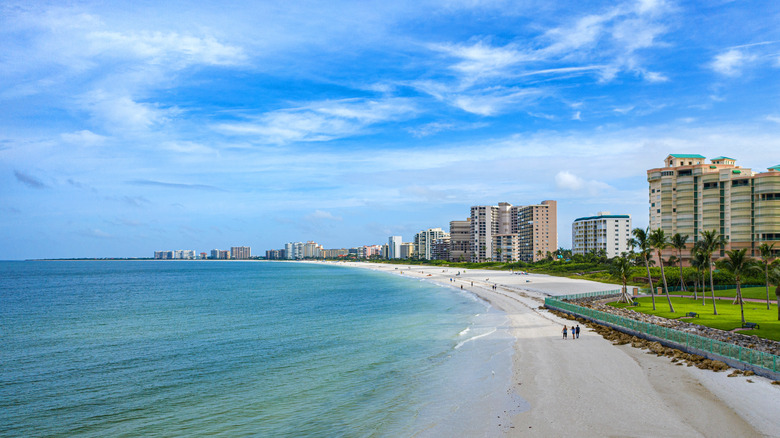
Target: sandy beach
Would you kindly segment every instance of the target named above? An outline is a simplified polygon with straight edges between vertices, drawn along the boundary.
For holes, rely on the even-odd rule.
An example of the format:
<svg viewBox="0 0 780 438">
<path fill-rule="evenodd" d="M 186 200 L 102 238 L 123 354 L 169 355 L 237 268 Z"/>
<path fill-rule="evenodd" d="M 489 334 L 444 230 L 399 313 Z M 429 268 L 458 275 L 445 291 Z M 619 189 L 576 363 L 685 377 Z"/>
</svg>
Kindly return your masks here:
<svg viewBox="0 0 780 438">
<path fill-rule="evenodd" d="M 757 436 L 780 437 L 780 417 L 776 414 L 780 401 L 780 387 L 759 376 L 729 378 L 726 372 L 717 373 L 692 367 L 674 365 L 670 360 L 627 345 L 616 346 L 583 326 L 579 340 L 562 339 L 561 328 L 572 321 L 560 318 L 540 308 L 545 295 L 561 295 L 619 288 L 615 285 L 535 274 L 519 275 L 511 272 L 402 265 L 338 262 L 338 264 L 423 279 L 473 292 L 510 316 L 512 334 L 516 337 L 512 389 L 530 404 L 530 409 L 512 417 L 506 436 L 579 437 L 627 436 L 644 437 L 749 437 Z"/>
</svg>

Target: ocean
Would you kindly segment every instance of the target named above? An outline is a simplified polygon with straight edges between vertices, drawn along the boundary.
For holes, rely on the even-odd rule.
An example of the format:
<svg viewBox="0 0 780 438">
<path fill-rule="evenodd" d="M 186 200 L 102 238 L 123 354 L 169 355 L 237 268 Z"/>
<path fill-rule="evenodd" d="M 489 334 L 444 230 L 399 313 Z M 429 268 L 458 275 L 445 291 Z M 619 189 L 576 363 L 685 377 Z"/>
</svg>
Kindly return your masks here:
<svg viewBox="0 0 780 438">
<path fill-rule="evenodd" d="M 334 265 L 283 262 L 144 261 L 19 261 L 0 263 L 0 436 L 237 436 L 354 437 L 495 436 L 509 426 L 507 417 L 524 405 L 510 388 L 513 339 L 508 332 L 508 317 L 469 293 L 402 276 Z"/>
</svg>

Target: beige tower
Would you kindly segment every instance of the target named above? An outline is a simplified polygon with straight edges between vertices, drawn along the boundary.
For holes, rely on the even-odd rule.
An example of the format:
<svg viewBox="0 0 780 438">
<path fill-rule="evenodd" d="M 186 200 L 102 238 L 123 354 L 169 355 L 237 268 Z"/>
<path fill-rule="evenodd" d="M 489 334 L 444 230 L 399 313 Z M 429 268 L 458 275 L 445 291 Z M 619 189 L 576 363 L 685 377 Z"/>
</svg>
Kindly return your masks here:
<svg viewBox="0 0 780 438">
<path fill-rule="evenodd" d="M 757 255 L 757 247 L 762 243 L 780 240 L 780 166 L 770 167 L 768 171 L 759 173 L 735 165 L 736 159 L 727 157 L 713 158 L 709 164 L 705 163 L 706 158 L 702 155 L 672 154 L 665 159 L 665 167 L 647 170 L 649 188 L 649 221 L 651 229 L 662 228 L 669 237 L 676 233 L 689 236 L 689 247 L 699 240 L 701 231 L 716 230 L 727 239 L 727 243 L 716 256 L 725 256 L 725 250 L 747 248 L 750 255 Z M 683 258 L 689 257 L 688 251 L 683 251 Z"/>
</svg>

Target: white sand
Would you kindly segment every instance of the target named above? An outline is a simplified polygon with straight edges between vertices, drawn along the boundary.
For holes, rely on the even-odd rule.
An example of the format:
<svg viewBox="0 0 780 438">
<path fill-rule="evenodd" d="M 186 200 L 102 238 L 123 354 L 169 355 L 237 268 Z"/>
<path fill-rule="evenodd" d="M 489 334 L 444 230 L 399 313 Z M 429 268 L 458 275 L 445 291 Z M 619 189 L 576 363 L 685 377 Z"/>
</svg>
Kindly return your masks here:
<svg viewBox="0 0 780 438">
<path fill-rule="evenodd" d="M 513 417 L 507 436 L 563 437 L 567 436 L 714 437 L 780 436 L 780 387 L 759 376 L 727 378 L 728 371 L 719 373 L 671 363 L 669 358 L 659 357 L 628 346 L 616 346 L 583 326 L 580 340 L 562 340 L 561 331 L 564 324 L 571 326 L 573 321 L 562 319 L 540 308 L 545 294 L 556 295 L 614 289 L 618 286 L 580 280 L 539 275 L 516 275 L 509 272 L 400 265 L 359 263 L 338 263 L 345 265 L 423 278 L 446 285 L 461 286 L 487 300 L 510 316 L 513 334 L 516 338 L 514 361 L 514 390 L 532 406 L 529 410 Z M 498 290 L 492 291 L 492 284 L 498 284 Z"/>
</svg>

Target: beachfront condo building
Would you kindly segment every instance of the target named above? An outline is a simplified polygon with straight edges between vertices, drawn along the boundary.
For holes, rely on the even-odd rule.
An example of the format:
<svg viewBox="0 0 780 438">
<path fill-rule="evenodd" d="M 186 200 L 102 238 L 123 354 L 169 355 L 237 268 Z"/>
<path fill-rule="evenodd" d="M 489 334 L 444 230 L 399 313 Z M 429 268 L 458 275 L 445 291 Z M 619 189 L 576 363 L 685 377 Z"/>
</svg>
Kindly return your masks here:
<svg viewBox="0 0 780 438">
<path fill-rule="evenodd" d="M 629 252 L 629 241 L 631 237 L 631 229 L 632 223 L 630 215 L 612 215 L 608 212 L 598 212 L 596 216 L 576 218 L 572 225 L 572 253 L 582 255 L 603 250 L 609 259 L 620 255 L 625 252 Z"/>
<path fill-rule="evenodd" d="M 414 247 L 415 247 L 413 242 L 405 242 L 401 244 L 401 259 L 409 259 L 413 258 L 414 254 Z"/>
<path fill-rule="evenodd" d="M 246 260 L 251 258 L 251 247 L 231 247 L 231 258 L 237 260 Z"/>
<path fill-rule="evenodd" d="M 173 259 L 184 260 L 194 260 L 196 254 L 194 250 L 175 250 L 171 251 L 154 251 L 154 258 L 160 260 L 164 260 L 168 259 L 175 260 Z"/>
<path fill-rule="evenodd" d="M 390 236 L 388 243 L 388 254 L 387 258 L 392 259 L 397 259 L 401 258 L 401 252 L 402 236 Z"/>
<path fill-rule="evenodd" d="M 471 237 L 471 219 L 467 218 L 466 220 L 456 220 L 450 222 L 450 235 L 449 260 L 455 262 L 472 260 Z"/>
<path fill-rule="evenodd" d="M 513 234 L 499 234 L 494 236 L 492 260 L 500 262 L 513 262 L 519 260 L 520 241 L 519 234 Z"/>
<path fill-rule="evenodd" d="M 419 259 L 432 260 L 434 259 L 434 245 L 437 240 L 446 239 L 447 243 L 449 242 L 449 234 L 440 228 L 430 228 L 416 234 L 414 238 L 414 256 Z"/>
<path fill-rule="evenodd" d="M 558 246 L 557 223 L 557 202 L 553 200 L 546 200 L 536 205 L 523 206 L 517 207 L 517 215 L 512 218 L 517 220 L 517 233 L 519 237 L 519 253 L 516 260 L 528 262 L 534 262 L 545 258 L 548 252 L 554 252 Z"/>
<path fill-rule="evenodd" d="M 533 262 L 545 257 L 547 253 L 557 249 L 557 201 L 547 200 L 537 205 L 515 206 L 505 202 L 500 203 L 496 206 L 471 206 L 471 224 L 470 228 L 471 240 L 472 262 L 503 260 Z"/>
<path fill-rule="evenodd" d="M 736 159 L 723 156 L 711 159 L 707 164 L 703 155 L 683 154 L 671 154 L 665 160 L 664 167 L 647 170 L 649 204 L 649 223 L 651 229 L 662 228 L 668 236 L 678 233 L 689 236 L 688 247 L 699 241 L 701 231 L 715 230 L 725 237 L 727 242 L 716 255 L 724 256 L 726 250 L 746 248 L 749 254 L 756 256 L 758 246 L 762 243 L 772 243 L 780 241 L 780 165 L 773 166 L 762 172 L 736 166 Z M 683 251 L 683 258 L 690 258 L 689 251 Z M 666 256 L 675 253 L 670 250 Z"/>
</svg>

